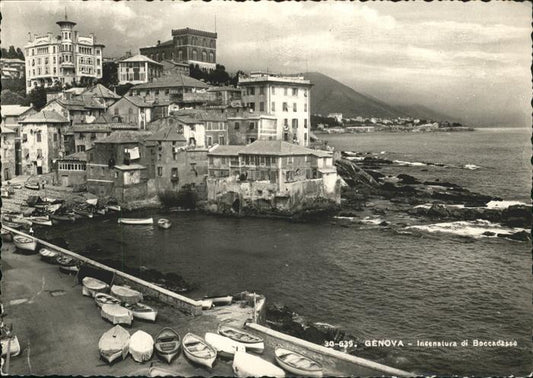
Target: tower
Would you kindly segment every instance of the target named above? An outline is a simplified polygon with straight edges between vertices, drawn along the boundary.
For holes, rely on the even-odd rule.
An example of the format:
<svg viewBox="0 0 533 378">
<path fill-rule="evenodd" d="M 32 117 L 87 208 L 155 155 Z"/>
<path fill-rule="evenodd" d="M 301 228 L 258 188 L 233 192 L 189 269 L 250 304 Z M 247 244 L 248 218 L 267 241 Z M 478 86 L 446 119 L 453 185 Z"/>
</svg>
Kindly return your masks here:
<svg viewBox="0 0 533 378">
<path fill-rule="evenodd" d="M 61 72 L 65 82 L 71 82 L 74 80 L 75 70 L 75 62 L 73 42 L 73 29 L 76 23 L 68 20 L 65 8 L 65 19 L 57 22 L 61 30 L 61 39 L 59 60 L 60 64 L 60 72 Z"/>
</svg>

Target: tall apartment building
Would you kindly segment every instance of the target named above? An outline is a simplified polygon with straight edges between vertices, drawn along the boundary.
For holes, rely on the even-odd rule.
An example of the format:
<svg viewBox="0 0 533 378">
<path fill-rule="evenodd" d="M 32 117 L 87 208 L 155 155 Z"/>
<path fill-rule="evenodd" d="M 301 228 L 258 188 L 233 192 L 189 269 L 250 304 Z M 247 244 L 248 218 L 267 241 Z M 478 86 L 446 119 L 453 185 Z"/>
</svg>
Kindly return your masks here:
<svg viewBox="0 0 533 378">
<path fill-rule="evenodd" d="M 158 62 L 169 59 L 178 62 L 184 62 L 188 64 L 195 64 L 202 68 L 211 69 L 216 69 L 216 47 L 217 33 L 215 33 L 188 28 L 173 30 L 171 31 L 172 39 L 164 42 L 158 41 L 155 46 L 140 48 L 140 53 Z"/>
<path fill-rule="evenodd" d="M 304 146 L 309 145 L 310 117 L 310 91 L 312 84 L 302 76 L 286 76 L 260 72 L 253 72 L 247 77 L 239 77 L 239 86 L 243 89 L 242 96 L 242 103 L 251 111 L 276 117 L 276 139 L 292 142 Z"/>
<path fill-rule="evenodd" d="M 92 82 L 102 77 L 103 44 L 97 43 L 94 35 L 84 36 L 79 36 L 77 31 L 73 30 L 76 23 L 68 20 L 65 15 L 65 20 L 56 22 L 60 28 L 60 35 L 54 35 L 50 32 L 41 36 L 36 35 L 30 37 L 29 42 L 25 47 L 26 79 L 26 92 L 29 93 L 35 86 L 53 86 L 57 81 L 62 85 L 75 82 L 84 84 Z"/>
</svg>

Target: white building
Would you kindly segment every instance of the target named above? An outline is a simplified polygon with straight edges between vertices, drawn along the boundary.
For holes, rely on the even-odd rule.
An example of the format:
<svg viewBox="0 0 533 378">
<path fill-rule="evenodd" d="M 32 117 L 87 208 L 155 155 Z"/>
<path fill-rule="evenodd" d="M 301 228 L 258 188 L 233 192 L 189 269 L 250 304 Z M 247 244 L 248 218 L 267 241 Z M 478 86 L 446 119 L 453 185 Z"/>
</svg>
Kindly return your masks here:
<svg viewBox="0 0 533 378">
<path fill-rule="evenodd" d="M 239 78 L 239 86 L 243 89 L 242 96 L 242 100 L 243 104 L 253 111 L 275 116 L 277 121 L 276 127 L 277 131 L 278 139 L 297 143 L 303 146 L 307 146 L 309 142 L 310 118 L 310 90 L 312 85 L 310 81 L 303 78 L 303 76 L 285 76 L 268 73 L 258 72 L 252 72 L 249 77 L 243 77 Z"/>
<path fill-rule="evenodd" d="M 35 86 L 51 86 L 57 82 L 62 85 L 75 82 L 85 84 L 96 80 L 102 77 L 102 57 L 104 45 L 97 43 L 94 35 L 85 36 L 79 36 L 77 31 L 72 30 L 77 23 L 68 20 L 65 15 L 65 20 L 56 22 L 60 28 L 60 35 L 54 35 L 50 32 L 41 36 L 36 35 L 30 36 L 29 43 L 25 46 L 26 72 L 26 92 L 29 93 Z"/>
<path fill-rule="evenodd" d="M 118 75 L 119 83 L 121 85 L 128 83 L 135 84 L 133 85 L 152 82 L 152 80 L 161 76 L 163 71 L 163 65 L 143 55 L 138 55 L 119 61 Z"/>
</svg>

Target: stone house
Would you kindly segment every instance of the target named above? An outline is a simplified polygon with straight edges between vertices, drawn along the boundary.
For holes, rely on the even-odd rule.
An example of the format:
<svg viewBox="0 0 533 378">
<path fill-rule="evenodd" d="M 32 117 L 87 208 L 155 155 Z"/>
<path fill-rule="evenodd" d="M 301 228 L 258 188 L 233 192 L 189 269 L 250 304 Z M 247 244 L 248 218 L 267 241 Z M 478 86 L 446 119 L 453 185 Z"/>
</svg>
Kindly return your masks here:
<svg viewBox="0 0 533 378">
<path fill-rule="evenodd" d="M 187 139 L 183 134 L 184 126 L 176 123 L 161 128 L 151 136 L 146 139 L 147 142 L 153 142 L 156 157 L 155 162 L 155 178 L 154 182 L 156 191 L 160 192 L 168 190 L 179 191 L 184 185 L 205 186 L 205 180 L 207 176 L 207 148 L 190 146 Z"/>
<path fill-rule="evenodd" d="M 179 115 L 173 114 L 173 115 L 156 120 L 147 125 L 147 129 L 155 133 L 165 126 L 179 125 L 179 132 L 182 133 L 186 140 L 189 147 L 201 148 L 205 146 L 205 122 L 189 115 Z"/>
<path fill-rule="evenodd" d="M 281 132 L 278 130 L 276 117 L 269 115 L 256 112 L 245 111 L 234 115 L 227 117 L 227 127 L 229 142 L 229 144 L 242 145 L 252 143 L 257 140 L 281 140 L 282 136 Z"/>
<path fill-rule="evenodd" d="M 77 152 L 58 159 L 57 162 L 56 181 L 61 185 L 67 187 L 84 187 L 87 182 L 87 159 L 86 152 Z"/>
<path fill-rule="evenodd" d="M 256 141 L 248 145 L 238 148 L 234 146 L 220 146 L 213 149 L 208 153 L 208 166 L 209 176 L 207 180 L 208 202 L 217 211 L 229 205 L 236 211 L 244 207 L 262 212 L 294 212 L 301 209 L 327 204 L 340 204 L 340 184 L 331 153 L 312 149 L 282 141 Z"/>
<path fill-rule="evenodd" d="M 16 132 L 8 127 L 2 125 L 0 128 L 1 144 L 1 163 L 2 167 L 1 174 L 1 181 L 6 181 L 12 179 L 16 174 L 16 159 L 15 140 Z"/>
<path fill-rule="evenodd" d="M 110 106 L 107 111 L 107 117 L 111 118 L 112 122 L 123 123 L 139 130 L 145 130 L 148 123 L 155 120 L 168 116 L 168 107 L 169 103 L 166 101 L 159 101 L 145 100 L 145 98 L 137 96 L 125 96 Z"/>
<path fill-rule="evenodd" d="M 38 175 L 51 172 L 56 159 L 62 157 L 64 153 L 63 138 L 64 129 L 69 125 L 68 119 L 54 111 L 41 110 L 37 113 L 20 120 L 21 128 L 22 169 L 24 175 Z"/>
<path fill-rule="evenodd" d="M 84 90 L 81 94 L 82 96 L 92 98 L 96 100 L 100 103 L 104 105 L 106 109 L 112 104 L 121 98 L 121 97 L 114 92 L 107 88 L 103 85 L 98 83 L 98 84 Z"/>
<path fill-rule="evenodd" d="M 110 136 L 94 142 L 94 147 L 87 151 L 87 191 L 101 197 L 113 196 L 120 201 L 127 201 L 145 198 L 154 191 L 148 187 L 148 180 L 154 179 L 153 164 L 153 144 L 144 141 L 152 133 L 144 131 L 114 131 Z"/>
<path fill-rule="evenodd" d="M 128 95 L 133 96 L 139 96 L 150 100 L 164 102 L 168 102 L 183 101 L 183 94 L 190 93 L 204 92 L 208 89 L 208 85 L 203 82 L 186 75 L 179 73 L 175 75 L 162 77 L 149 83 L 140 84 L 133 87 L 129 90 Z"/>
<path fill-rule="evenodd" d="M 43 108 L 44 111 L 54 111 L 60 114 L 70 122 L 70 124 L 83 123 L 89 123 L 105 112 L 106 106 L 90 96 L 75 96 L 71 93 L 67 92 L 63 92 L 57 97 L 48 102 Z"/>
</svg>

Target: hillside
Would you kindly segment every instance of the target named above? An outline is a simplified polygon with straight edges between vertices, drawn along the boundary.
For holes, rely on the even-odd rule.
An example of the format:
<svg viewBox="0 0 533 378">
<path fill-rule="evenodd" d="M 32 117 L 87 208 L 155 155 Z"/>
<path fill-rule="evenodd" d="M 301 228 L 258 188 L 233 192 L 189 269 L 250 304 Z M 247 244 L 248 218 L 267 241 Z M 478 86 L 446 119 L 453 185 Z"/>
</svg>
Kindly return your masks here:
<svg viewBox="0 0 533 378">
<path fill-rule="evenodd" d="M 392 118 L 409 116 L 416 118 L 439 120 L 452 120 L 452 118 L 421 105 L 397 106 L 390 105 L 382 101 L 371 96 L 362 94 L 336 80 L 321 73 L 315 72 L 305 73 L 305 78 L 310 80 L 313 84 L 311 100 L 311 113 L 316 114 L 341 113 L 346 117 L 354 116 Z"/>
</svg>

